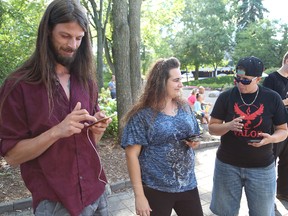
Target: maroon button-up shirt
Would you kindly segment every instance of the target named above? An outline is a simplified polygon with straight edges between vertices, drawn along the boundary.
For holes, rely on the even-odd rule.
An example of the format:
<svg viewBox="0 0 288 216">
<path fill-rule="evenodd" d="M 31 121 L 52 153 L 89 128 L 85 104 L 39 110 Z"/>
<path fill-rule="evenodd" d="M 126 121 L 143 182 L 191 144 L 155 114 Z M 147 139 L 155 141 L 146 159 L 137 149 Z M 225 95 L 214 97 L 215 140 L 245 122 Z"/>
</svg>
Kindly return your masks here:
<svg viewBox="0 0 288 216">
<path fill-rule="evenodd" d="M 33 208 L 35 209 L 40 201 L 47 199 L 53 201 L 61 202 L 70 213 L 72 215 L 79 215 L 84 208 L 95 201 L 103 194 L 107 180 L 104 173 L 98 153 L 94 149 L 92 145 L 95 145 L 93 135 L 84 128 L 80 134 L 75 134 L 69 137 L 60 139 L 41 155 L 33 160 L 21 164 L 21 171 L 22 177 L 28 189 L 31 191 L 33 199 Z M 70 79 L 70 101 L 66 96 L 62 86 L 58 84 L 53 95 L 54 99 L 54 106 L 52 112 L 49 109 L 47 92 L 43 84 L 32 85 L 22 82 L 20 82 L 5 101 L 2 116 L 3 124 L 0 125 L 0 154 L 3 156 L 17 144 L 21 140 L 35 137 L 39 135 L 62 121 L 73 109 L 77 102 L 81 102 L 81 108 L 84 108 L 92 115 L 99 110 L 98 105 L 90 99 L 88 92 L 79 83 L 75 77 L 71 74 Z M 2 86 L 0 94 L 0 100 L 3 100 L 3 94 L 7 89 L 9 82 Z M 91 143 L 87 136 L 89 136 Z"/>
</svg>

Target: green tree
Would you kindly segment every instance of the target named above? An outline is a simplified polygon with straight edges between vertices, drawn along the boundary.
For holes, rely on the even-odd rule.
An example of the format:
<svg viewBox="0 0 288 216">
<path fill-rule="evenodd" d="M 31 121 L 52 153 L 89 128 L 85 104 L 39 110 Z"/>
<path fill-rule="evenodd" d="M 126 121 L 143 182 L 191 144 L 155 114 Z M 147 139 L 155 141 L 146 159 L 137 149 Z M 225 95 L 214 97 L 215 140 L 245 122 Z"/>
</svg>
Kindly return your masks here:
<svg viewBox="0 0 288 216">
<path fill-rule="evenodd" d="M 279 46 L 277 47 L 278 49 L 278 56 L 283 57 L 288 50 L 288 24 L 283 24 L 281 25 L 280 26 L 280 27 L 278 31 L 277 30 L 275 31 L 280 32 L 282 31 L 281 37 L 279 41 Z M 278 65 L 276 61 L 275 67 L 280 67 L 282 64 L 282 60 L 283 59 L 279 58 L 278 63 Z"/>
<path fill-rule="evenodd" d="M 44 9 L 44 4 L 43 0 L 39 1 L 13 0 L 7 1 L 1 1 L 0 8 L 1 13 L 0 20 L 0 63 L 0 84 L 6 76 L 30 56 L 34 49 L 36 38 L 36 30 L 40 20 L 42 13 Z"/>
<path fill-rule="evenodd" d="M 115 68 L 116 81 L 117 95 L 117 103 L 118 119 L 120 119 L 127 111 L 133 103 L 136 100 L 141 89 L 141 82 L 140 59 L 140 12 L 141 8 L 142 0 L 130 0 L 128 5 L 126 0 L 113 0 L 112 16 L 113 24 L 113 32 L 112 36 L 113 46 L 112 50 L 113 56 L 113 61 Z"/>
<path fill-rule="evenodd" d="M 237 0 L 233 0 L 233 4 L 232 4 L 235 11 L 235 14 L 237 22 L 237 27 L 238 29 L 242 29 L 246 27 L 251 23 L 253 23 L 259 20 L 263 19 L 263 13 L 269 11 L 263 6 L 262 1 L 263 0 L 240 0 L 242 1 Z"/>
<path fill-rule="evenodd" d="M 142 70 L 144 75 L 149 68 L 149 67 L 156 59 L 161 58 L 169 57 L 175 54 L 173 50 L 173 46 L 175 39 L 176 34 L 179 29 L 181 18 L 181 12 L 184 7 L 183 0 L 163 0 L 159 1 L 151 0 L 145 0 L 141 9 L 141 35 L 142 41 L 141 50 Z"/>
<path fill-rule="evenodd" d="M 247 56 L 255 56 L 261 59 L 264 63 L 266 68 L 272 67 L 279 62 L 280 57 L 279 56 L 279 41 L 277 40 L 275 26 L 269 21 L 262 20 L 254 23 L 250 23 L 245 29 L 238 33 L 238 41 L 235 48 L 233 55 L 233 59 L 237 62 L 241 58 Z M 286 42 L 287 45 L 287 39 Z"/>
<path fill-rule="evenodd" d="M 103 74 L 104 62 L 103 64 L 105 42 L 107 41 L 106 38 L 106 30 L 107 26 L 110 16 L 112 0 L 102 0 L 98 1 L 92 0 L 82 0 L 82 2 L 84 6 L 87 10 L 90 18 L 90 23 L 92 27 L 96 32 L 97 43 L 95 47 L 97 47 L 96 61 L 97 69 L 96 77 L 97 77 L 99 91 L 104 85 Z"/>
<path fill-rule="evenodd" d="M 180 56 L 183 66 L 190 67 L 192 64 L 195 68 L 196 74 L 196 80 L 198 77 L 198 71 L 200 66 L 205 64 L 214 66 L 215 71 L 222 61 L 224 57 L 225 52 L 229 49 L 231 33 L 232 31 L 228 21 L 227 12 L 225 8 L 225 1 L 221 0 L 205 0 L 201 1 L 193 0 L 185 0 L 185 8 L 182 14 L 182 19 L 184 26 L 181 32 L 178 33 L 174 49 L 176 53 Z"/>
<path fill-rule="evenodd" d="M 207 0 L 203 1 L 200 1 L 199 10 L 199 14 L 197 17 L 197 22 L 200 28 L 199 35 L 203 40 L 199 41 L 201 45 L 204 58 L 206 63 L 214 67 L 214 72 L 217 71 L 218 66 L 223 64 L 224 55 L 226 51 L 228 51 L 231 44 L 230 40 L 231 38 L 231 34 L 234 30 L 232 26 L 229 21 L 229 17 L 225 7 L 227 1 L 219 0 Z M 216 76 L 216 74 L 213 75 Z"/>
</svg>

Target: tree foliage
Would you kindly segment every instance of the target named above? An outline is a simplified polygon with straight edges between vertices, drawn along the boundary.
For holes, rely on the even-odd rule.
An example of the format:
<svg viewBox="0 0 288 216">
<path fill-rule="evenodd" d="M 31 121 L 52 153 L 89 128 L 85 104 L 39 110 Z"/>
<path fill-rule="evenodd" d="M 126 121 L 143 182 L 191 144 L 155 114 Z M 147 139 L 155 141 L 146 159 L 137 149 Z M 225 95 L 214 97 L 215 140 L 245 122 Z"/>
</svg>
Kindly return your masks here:
<svg viewBox="0 0 288 216">
<path fill-rule="evenodd" d="M 196 72 L 196 80 L 197 78 L 197 72 L 200 66 L 205 64 L 208 65 L 213 65 L 215 69 L 220 65 L 223 60 L 225 51 L 229 49 L 231 33 L 231 28 L 229 24 L 224 2 L 221 0 L 207 0 L 203 1 L 191 0 L 185 0 L 185 9 L 183 10 L 182 17 L 183 26 L 182 31 L 178 32 L 174 47 L 175 53 L 181 57 L 182 65 L 186 67 L 195 68 Z"/>
<path fill-rule="evenodd" d="M 173 46 L 176 34 L 179 29 L 181 13 L 183 9 L 184 5 L 182 0 L 170 0 L 162 1 L 148 0 L 144 0 L 141 9 L 141 53 L 142 73 L 144 74 L 148 71 L 149 67 L 156 59 L 161 58 L 169 57 L 174 55 Z"/>
<path fill-rule="evenodd" d="M 139 5 L 136 1 L 122 1 L 128 8 L 126 15 L 121 17 L 127 20 L 129 31 L 129 67 L 130 87 L 140 85 L 141 76 L 137 76 L 139 70 L 144 75 L 152 62 L 161 57 L 168 57 L 173 55 L 180 59 L 183 69 L 196 70 L 202 67 L 214 67 L 225 66 L 231 56 L 234 61 L 245 55 L 256 55 L 263 59 L 267 67 L 278 67 L 284 54 L 287 50 L 287 24 L 280 25 L 275 22 L 269 22 L 263 19 L 264 14 L 269 12 L 262 5 L 262 0 L 214 0 L 145 0 L 140 8 L 132 6 Z M 0 2 L 0 24 L 1 28 L 0 41 L 0 80 L 22 63 L 33 52 L 37 27 L 44 10 L 44 0 L 29 1 L 25 0 L 6 0 Z M 97 39 L 94 45 L 96 51 L 99 87 L 103 81 L 101 77 L 102 69 L 110 68 L 111 72 L 115 73 L 114 62 L 115 53 L 111 53 L 115 42 L 112 38 L 112 21 L 116 15 L 111 16 L 112 0 L 80 0 L 86 6 L 91 24 L 93 37 Z M 134 57 L 136 63 L 140 61 L 140 56 L 131 55 L 131 49 L 140 49 L 141 53 L 141 65 L 131 64 L 130 57 Z M 141 22 L 141 33 L 132 38 L 130 32 L 132 26 L 138 26 Z M 129 20 L 134 8 L 139 17 L 136 24 Z M 115 0 L 115 4 L 120 2 Z M 124 30 L 119 28 L 122 33 Z"/>
<path fill-rule="evenodd" d="M 44 2 L 42 1 L 11 0 L 9 1 L 1 1 L 0 6 L 0 27 L 1 31 L 0 36 L 0 84 L 6 76 L 30 56 L 34 50 L 36 38 L 37 28 L 40 21 L 41 15 L 42 10 L 44 10 Z"/>
<path fill-rule="evenodd" d="M 238 33 L 237 44 L 234 51 L 233 55 L 233 59 L 236 61 L 241 58 L 247 56 L 255 56 L 259 58 L 264 62 L 266 67 L 271 67 L 278 63 L 281 58 L 279 55 L 279 44 L 276 38 L 276 33 L 271 22 L 262 20 L 264 21 L 261 21 L 249 24 L 245 29 Z"/>
<path fill-rule="evenodd" d="M 268 12 L 269 11 L 265 8 L 264 7 L 262 3 L 262 0 L 240 0 L 242 1 L 237 0 L 233 0 L 233 5 L 235 9 L 235 13 L 237 21 L 237 26 L 238 30 L 243 29 L 251 23 L 254 23 L 258 21 L 258 20 L 262 20 L 264 16 L 264 12 Z"/>
<path fill-rule="evenodd" d="M 91 26 L 95 33 L 97 34 L 95 35 L 97 43 L 95 47 L 97 48 L 96 61 L 97 69 L 96 78 L 97 76 L 99 91 L 104 85 L 103 76 L 104 60 L 103 62 L 104 54 L 104 50 L 106 39 L 106 31 L 109 20 L 109 19 L 111 15 L 112 0 L 102 0 L 98 1 L 92 0 L 82 0 L 83 5 L 87 9 Z"/>
</svg>

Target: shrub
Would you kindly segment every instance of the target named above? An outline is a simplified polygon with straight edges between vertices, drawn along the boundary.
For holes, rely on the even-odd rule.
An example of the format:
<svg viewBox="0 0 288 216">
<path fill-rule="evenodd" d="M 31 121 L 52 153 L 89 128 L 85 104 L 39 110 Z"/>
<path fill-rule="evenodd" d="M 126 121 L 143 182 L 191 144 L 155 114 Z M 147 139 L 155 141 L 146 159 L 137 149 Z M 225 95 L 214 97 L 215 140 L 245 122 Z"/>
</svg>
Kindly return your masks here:
<svg viewBox="0 0 288 216">
<path fill-rule="evenodd" d="M 196 80 L 182 83 L 185 85 L 192 86 L 200 86 L 200 85 L 206 88 L 215 89 L 220 89 L 222 90 L 228 87 L 234 86 L 233 85 L 234 79 L 234 75 L 228 75 L 226 76 L 214 77 L 198 80 Z"/>
<path fill-rule="evenodd" d="M 112 114 L 117 113 L 117 104 L 116 100 L 111 98 L 109 89 L 102 88 L 100 93 L 99 96 L 99 105 L 101 110 L 104 111 L 107 116 L 109 116 Z M 118 133 L 118 120 L 117 115 L 116 115 L 112 117 L 112 121 L 107 128 L 103 136 L 103 138 L 116 138 Z"/>
</svg>

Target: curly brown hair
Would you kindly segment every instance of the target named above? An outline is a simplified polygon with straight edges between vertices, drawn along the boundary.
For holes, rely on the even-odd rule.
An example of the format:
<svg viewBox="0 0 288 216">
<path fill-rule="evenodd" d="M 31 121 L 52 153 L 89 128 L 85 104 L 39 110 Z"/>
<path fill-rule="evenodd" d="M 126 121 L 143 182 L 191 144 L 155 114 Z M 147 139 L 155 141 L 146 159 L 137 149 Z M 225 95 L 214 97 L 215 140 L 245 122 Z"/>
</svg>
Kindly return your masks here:
<svg viewBox="0 0 288 216">
<path fill-rule="evenodd" d="M 180 63 L 178 59 L 174 57 L 172 57 L 165 59 L 161 58 L 154 63 L 148 72 L 147 79 L 144 90 L 138 101 L 134 105 L 123 117 L 120 124 L 124 127 L 132 116 L 140 110 L 144 108 L 152 108 L 155 112 L 155 113 L 159 112 L 165 108 L 166 102 L 166 89 L 167 81 L 170 77 L 170 73 L 169 73 L 171 69 L 180 68 Z M 186 102 L 179 96 L 179 97 L 172 99 L 178 103 L 176 104 L 182 105 Z"/>
</svg>

